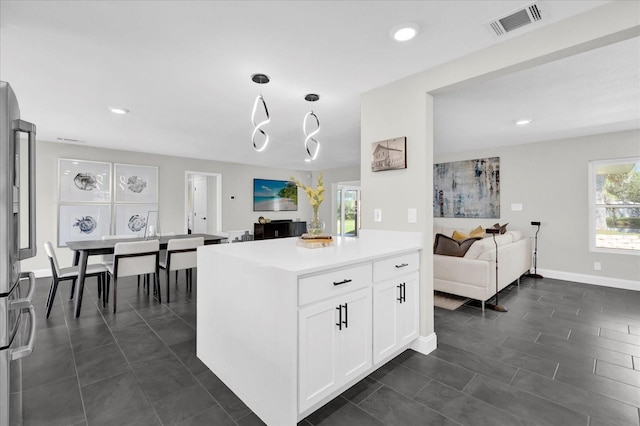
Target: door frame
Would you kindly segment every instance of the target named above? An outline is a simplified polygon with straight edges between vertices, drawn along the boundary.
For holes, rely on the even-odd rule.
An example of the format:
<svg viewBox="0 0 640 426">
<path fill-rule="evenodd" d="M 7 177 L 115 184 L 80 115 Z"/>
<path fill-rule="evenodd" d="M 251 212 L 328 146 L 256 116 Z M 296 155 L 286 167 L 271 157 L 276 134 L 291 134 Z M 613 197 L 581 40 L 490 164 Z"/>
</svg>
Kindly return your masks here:
<svg viewBox="0 0 640 426">
<path fill-rule="evenodd" d="M 361 188 L 360 181 L 346 181 L 344 182 L 337 182 L 332 190 L 333 194 L 332 201 L 332 220 L 333 222 L 332 227 L 336 227 L 336 223 L 338 218 L 337 208 L 338 206 L 337 195 L 339 191 L 348 190 L 354 190 L 358 191 L 358 198 L 356 207 L 358 220 L 356 222 L 356 238 L 360 233 L 360 227 L 358 226 L 360 219 L 361 212 L 360 210 Z M 335 228 L 335 235 L 343 235 L 337 231 L 341 231 L 342 230 Z M 341 206 L 341 211 L 343 210 L 343 206 Z"/>
<path fill-rule="evenodd" d="M 216 216 L 215 233 L 219 233 L 222 232 L 222 173 L 217 173 L 194 171 L 185 171 L 184 212 L 183 223 L 185 235 L 188 231 L 187 223 L 189 212 L 188 205 L 189 177 L 192 175 L 198 175 L 210 177 L 215 177 L 216 207 Z"/>
</svg>

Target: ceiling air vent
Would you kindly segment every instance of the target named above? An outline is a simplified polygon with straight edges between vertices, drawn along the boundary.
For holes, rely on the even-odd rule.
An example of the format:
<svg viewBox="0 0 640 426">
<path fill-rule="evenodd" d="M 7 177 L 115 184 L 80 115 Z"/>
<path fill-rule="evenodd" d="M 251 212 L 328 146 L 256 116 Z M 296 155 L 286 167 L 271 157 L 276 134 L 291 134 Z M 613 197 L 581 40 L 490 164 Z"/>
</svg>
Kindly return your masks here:
<svg viewBox="0 0 640 426">
<path fill-rule="evenodd" d="M 519 9 L 504 16 L 496 19 L 489 24 L 491 28 L 497 36 L 501 36 L 507 33 L 522 27 L 541 20 L 542 16 L 540 9 L 535 2 L 524 8 Z"/>
</svg>

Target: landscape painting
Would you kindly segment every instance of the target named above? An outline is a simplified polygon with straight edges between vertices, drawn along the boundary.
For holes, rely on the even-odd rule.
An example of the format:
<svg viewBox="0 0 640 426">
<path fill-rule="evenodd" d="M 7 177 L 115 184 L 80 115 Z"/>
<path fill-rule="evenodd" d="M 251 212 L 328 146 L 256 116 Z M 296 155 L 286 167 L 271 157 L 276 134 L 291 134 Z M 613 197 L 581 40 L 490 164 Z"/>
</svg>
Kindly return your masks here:
<svg viewBox="0 0 640 426">
<path fill-rule="evenodd" d="M 500 157 L 491 157 L 471 160 L 434 164 L 433 175 L 433 201 L 434 217 L 463 218 L 500 218 Z"/>
<path fill-rule="evenodd" d="M 260 179 L 254 179 L 254 187 L 253 191 L 254 199 L 254 211 L 298 211 L 297 196 L 297 187 L 295 183 L 291 181 Z"/>
</svg>

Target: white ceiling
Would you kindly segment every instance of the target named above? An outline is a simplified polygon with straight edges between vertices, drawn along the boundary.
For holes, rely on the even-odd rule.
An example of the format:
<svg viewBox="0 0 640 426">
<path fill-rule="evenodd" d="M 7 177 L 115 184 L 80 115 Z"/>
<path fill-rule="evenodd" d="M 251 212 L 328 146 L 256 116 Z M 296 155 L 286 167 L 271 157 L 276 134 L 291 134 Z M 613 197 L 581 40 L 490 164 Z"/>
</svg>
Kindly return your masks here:
<svg viewBox="0 0 640 426">
<path fill-rule="evenodd" d="M 76 139 L 85 145 L 303 170 L 341 167 L 360 163 L 360 93 L 467 54 L 610 2 L 606 0 L 539 1 L 546 19 L 497 39 L 485 24 L 531 2 L 527 1 L 181 1 L 1 1 L 0 6 L 0 79 L 10 82 L 19 97 L 23 119 L 37 123 L 39 140 Z M 598 79 L 598 90 L 586 93 L 595 77 L 584 74 L 569 89 L 565 82 L 537 80 L 558 75 L 557 64 L 548 64 L 542 72 L 516 75 L 461 91 L 438 95 L 436 102 L 437 144 L 448 149 L 464 150 L 491 144 L 519 143 L 565 135 L 569 126 L 597 132 L 593 125 L 621 128 L 619 122 L 638 121 L 638 109 L 629 109 L 627 103 L 638 99 L 638 53 L 618 50 L 601 70 L 617 77 Z M 256 153 L 251 146 L 251 110 L 256 94 L 263 93 L 273 121 L 266 127 L 272 141 L 266 152 Z M 304 163 L 302 119 L 310 108 L 320 117 L 322 128 L 318 138 L 323 145 L 316 162 Z M 596 111 L 581 109 L 582 118 L 557 122 L 558 113 L 549 114 L 549 92 L 540 97 L 541 88 L 572 90 L 558 96 L 569 104 L 555 104 L 562 113 L 595 104 Z M 417 38 L 403 45 L 389 39 L 389 30 L 401 22 L 416 21 L 423 30 Z M 514 104 L 530 106 L 521 112 L 534 118 L 526 136 L 513 137 Z M 249 79 L 256 72 L 269 74 L 271 83 L 259 86 Z M 631 77 L 637 83 L 626 96 L 617 93 Z M 593 60 L 570 65 L 572 70 L 592 70 Z M 106 110 L 110 106 L 129 108 L 130 113 L 121 117 Z M 318 93 L 321 100 L 311 105 L 303 99 L 306 93 Z M 463 110 L 466 117 L 464 127 L 459 120 Z"/>
<path fill-rule="evenodd" d="M 498 78 L 457 91 L 439 94 L 435 97 L 434 110 L 434 136 L 436 144 L 433 150 L 437 153 L 447 153 L 581 136 L 640 128 L 640 39 L 635 38 L 590 51 Z M 529 125 L 518 127 L 514 122 L 524 118 L 533 120 Z"/>
</svg>

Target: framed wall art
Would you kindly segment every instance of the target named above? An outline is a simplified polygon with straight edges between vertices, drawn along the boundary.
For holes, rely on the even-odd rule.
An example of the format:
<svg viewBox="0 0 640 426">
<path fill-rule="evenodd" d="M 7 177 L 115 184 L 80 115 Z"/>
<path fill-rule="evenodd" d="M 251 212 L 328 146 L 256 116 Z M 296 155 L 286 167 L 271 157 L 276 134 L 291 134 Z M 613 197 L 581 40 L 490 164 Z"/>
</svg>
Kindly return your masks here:
<svg viewBox="0 0 640 426">
<path fill-rule="evenodd" d="M 115 203 L 122 203 L 152 204 L 158 202 L 158 168 L 154 166 L 144 166 L 124 164 L 114 164 L 114 181 Z"/>
<path fill-rule="evenodd" d="M 254 178 L 253 183 L 253 212 L 264 211 L 298 211 L 297 187 L 294 182 L 281 180 L 262 179 Z"/>
<path fill-rule="evenodd" d="M 374 172 L 397 169 L 404 169 L 407 167 L 406 156 L 406 137 L 400 137 L 377 142 L 372 143 L 371 166 L 371 170 Z"/>
<path fill-rule="evenodd" d="M 491 157 L 462 161 L 434 164 L 433 169 L 433 203 L 434 217 L 472 218 L 500 218 L 500 157 Z"/>
<path fill-rule="evenodd" d="M 111 202 L 111 163 L 73 159 L 59 158 L 58 163 L 59 197 L 59 203 L 83 202 L 94 203 L 107 203 Z"/>
<path fill-rule="evenodd" d="M 117 204 L 115 207 L 115 235 L 136 235 L 140 237 L 145 236 L 147 223 L 150 212 L 156 212 L 157 215 L 158 208 L 158 204 Z"/>
<path fill-rule="evenodd" d="M 59 204 L 58 227 L 58 247 L 65 247 L 68 241 L 93 240 L 101 239 L 102 235 L 109 235 L 111 227 L 111 204 L 73 204 L 75 205 Z"/>
</svg>

